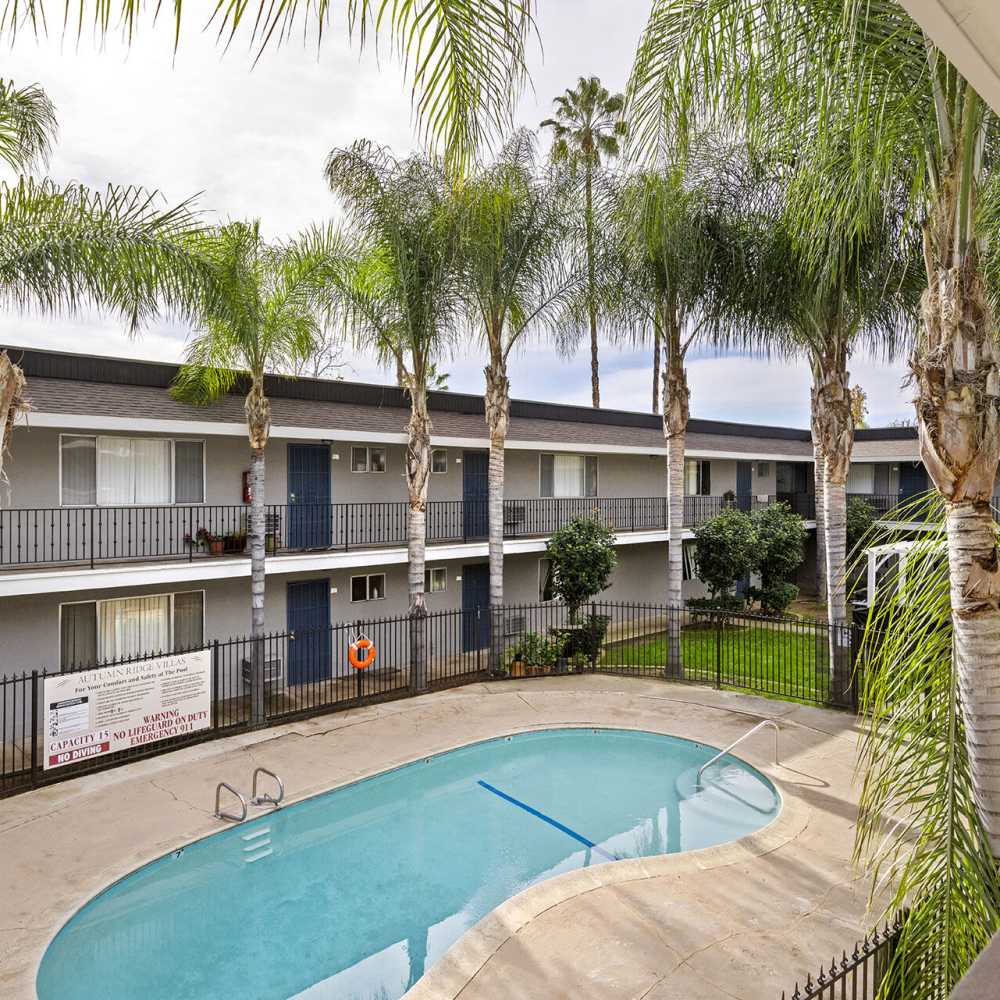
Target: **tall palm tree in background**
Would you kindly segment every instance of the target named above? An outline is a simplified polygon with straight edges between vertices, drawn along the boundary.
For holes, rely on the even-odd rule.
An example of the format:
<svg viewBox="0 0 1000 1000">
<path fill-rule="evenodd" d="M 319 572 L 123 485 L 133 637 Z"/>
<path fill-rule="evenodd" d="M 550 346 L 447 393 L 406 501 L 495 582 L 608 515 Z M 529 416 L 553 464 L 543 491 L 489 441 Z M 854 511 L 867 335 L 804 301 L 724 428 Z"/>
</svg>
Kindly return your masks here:
<svg viewBox="0 0 1000 1000">
<path fill-rule="evenodd" d="M 640 338 L 651 335 L 664 348 L 665 364 L 662 382 L 663 428 L 667 449 L 667 499 L 669 532 L 666 601 L 674 609 L 682 608 L 685 439 L 689 416 L 689 391 L 685 360 L 690 347 L 701 338 L 716 335 L 729 307 L 729 288 L 741 267 L 739 246 L 731 231 L 732 208 L 725 190 L 709 182 L 710 170 L 688 172 L 684 163 L 676 162 L 630 176 L 618 185 L 608 219 L 620 267 L 608 270 L 606 285 L 616 290 L 608 309 L 623 328 L 636 330 Z M 674 613 L 668 625 L 667 675 L 682 676 L 680 616 Z"/>
<path fill-rule="evenodd" d="M 455 199 L 442 161 L 417 155 L 398 161 L 389 151 L 362 140 L 345 149 L 332 151 L 326 165 L 326 179 L 345 207 L 350 229 L 352 263 L 339 291 L 357 346 L 375 350 L 381 361 L 395 366 L 410 400 L 405 476 L 408 493 L 408 578 L 411 622 L 411 685 L 418 691 L 425 687 L 426 648 L 422 618 L 426 615 L 424 588 L 427 502 L 430 455 L 431 420 L 428 408 L 428 382 L 435 374 L 435 364 L 449 347 L 460 312 L 456 266 L 459 240 Z"/>
<path fill-rule="evenodd" d="M 561 174 L 538 175 L 534 135 L 523 130 L 513 136 L 495 162 L 461 185 L 456 194 L 461 232 L 458 268 L 462 300 L 472 326 L 484 341 L 488 357 L 484 403 L 490 444 L 488 477 L 490 604 L 494 607 L 503 604 L 504 452 L 509 419 L 508 357 L 525 334 L 547 323 L 554 323 L 565 297 L 573 291 L 576 277 L 567 263 L 567 243 L 570 232 L 570 187 Z"/>
<path fill-rule="evenodd" d="M 811 171 L 816 179 L 795 206 L 804 242 L 818 232 L 837 231 L 847 240 L 861 235 L 889 189 L 909 192 L 911 216 L 921 228 L 926 282 L 922 299 L 921 326 L 912 356 L 921 458 L 946 505 L 956 654 L 979 806 L 995 852 L 1000 856 L 1000 701 L 986 693 L 1000 688 L 1000 566 L 990 501 L 1000 453 L 1000 373 L 994 316 L 985 292 L 982 235 L 976 228 L 979 195 L 995 164 L 997 117 L 907 14 L 892 0 L 825 0 L 810 5 L 809 17 L 789 17 L 783 0 L 739 0 L 709 5 L 657 0 L 641 42 L 629 90 L 639 143 L 651 151 L 657 147 L 665 120 L 688 120 L 713 113 L 739 123 L 751 145 L 773 144 L 776 135 L 799 155 L 798 172 Z"/>
<path fill-rule="evenodd" d="M 611 95 L 597 77 L 580 77 L 576 88 L 555 98 L 555 117 L 542 121 L 542 127 L 552 128 L 553 140 L 550 156 L 554 164 L 566 166 L 573 177 L 582 173 L 584 186 L 583 215 L 583 232 L 587 277 L 584 294 L 584 308 L 589 326 L 591 360 L 592 406 L 600 407 L 600 386 L 597 325 L 600 301 L 597 272 L 598 268 L 595 226 L 594 191 L 595 177 L 606 163 L 620 155 L 620 139 L 628 133 L 622 113 L 625 98 L 620 94 Z"/>
<path fill-rule="evenodd" d="M 321 340 L 324 321 L 336 303 L 332 296 L 337 284 L 331 277 L 342 260 L 334 233 L 324 240 L 314 233 L 292 244 L 268 244 L 261 235 L 259 221 L 231 223 L 201 238 L 200 253 L 212 269 L 217 291 L 185 353 L 185 360 L 171 388 L 174 397 L 205 406 L 246 381 L 245 411 L 250 449 L 250 504 L 247 528 L 251 560 L 251 670 L 251 723 L 265 722 L 263 637 L 265 626 L 265 453 L 270 431 L 270 404 L 265 391 L 265 374 L 293 370 L 312 353 Z"/>
<path fill-rule="evenodd" d="M 99 39 L 118 29 L 128 41 L 140 30 L 144 16 L 154 22 L 161 13 L 179 47 L 186 12 L 202 26 L 212 28 L 225 46 L 245 32 L 258 60 L 266 48 L 315 33 L 318 46 L 341 10 L 345 27 L 363 49 L 371 36 L 399 55 L 411 84 L 415 116 L 421 140 L 444 152 L 450 171 L 460 174 L 468 170 L 483 147 L 510 128 L 513 109 L 526 81 L 525 46 L 533 30 L 533 0 L 269 0 L 213 3 L 202 6 L 175 0 L 150 5 L 142 0 L 80 1 L 6 0 L 0 20 L 0 33 L 12 40 L 21 32 L 44 33 L 48 28 L 47 9 L 54 9 L 51 21 L 80 38 L 88 26 Z"/>
<path fill-rule="evenodd" d="M 798 154 L 797 172 L 810 171 L 816 176 L 794 208 L 803 243 L 819 232 L 839 232 L 845 240 L 861 235 L 889 189 L 908 191 L 910 215 L 921 230 L 925 276 L 920 327 L 912 357 L 921 458 L 945 505 L 953 652 L 975 806 L 992 851 L 1000 858 L 1000 637 L 1000 560 L 990 502 L 1000 454 L 1000 373 L 995 316 L 985 289 L 984 255 L 995 242 L 980 227 L 979 198 L 996 165 L 997 117 L 900 6 L 890 0 L 823 0 L 809 5 L 808 16 L 789 16 L 784 0 L 740 0 L 711 4 L 657 1 L 641 41 L 630 87 L 632 117 L 643 148 L 657 149 L 666 123 L 717 115 L 738 124 L 751 146 L 771 145 L 777 136 Z M 958 883 L 942 892 L 937 931 L 969 918 Z M 934 947 L 929 909 L 906 923 L 910 955 Z M 948 990 L 964 971 L 964 952 L 944 949 L 939 987 Z M 822 252 L 812 262 L 822 269 Z"/>
<path fill-rule="evenodd" d="M 39 86 L 19 87 L 0 80 L 0 160 L 20 175 L 14 182 L 0 182 L 0 300 L 15 311 L 34 311 L 46 314 L 71 314 L 88 305 L 108 310 L 135 332 L 164 309 L 182 317 L 198 309 L 208 289 L 206 267 L 192 248 L 200 226 L 188 203 L 166 208 L 158 195 L 135 187 L 109 186 L 101 193 L 76 184 L 63 185 L 27 176 L 27 172 L 46 163 L 56 136 L 55 108 Z M 0 351 L 0 479 L 15 420 L 27 407 L 27 387 L 22 371 L 6 354 Z"/>
</svg>

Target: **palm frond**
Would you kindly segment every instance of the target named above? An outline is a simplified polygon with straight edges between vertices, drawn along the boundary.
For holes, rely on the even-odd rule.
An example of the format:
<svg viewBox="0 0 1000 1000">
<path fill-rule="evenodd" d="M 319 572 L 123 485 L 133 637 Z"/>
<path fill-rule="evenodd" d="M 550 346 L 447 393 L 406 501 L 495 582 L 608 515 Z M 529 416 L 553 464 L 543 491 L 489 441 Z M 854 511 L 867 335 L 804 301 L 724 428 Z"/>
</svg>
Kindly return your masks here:
<svg viewBox="0 0 1000 1000">
<path fill-rule="evenodd" d="M 872 878 L 872 892 L 888 900 L 887 909 L 905 907 L 909 910 L 884 994 L 927 1000 L 948 994 L 1000 925 L 1000 875 L 976 807 L 974 784 L 966 744 L 959 685 L 953 649 L 947 553 L 943 532 L 943 512 L 937 503 L 941 523 L 929 523 L 930 532 L 909 545 L 899 565 L 884 572 L 873 596 L 861 652 L 863 731 L 858 768 L 864 775 L 855 853 Z M 877 527 L 870 534 L 869 545 L 898 540 L 901 534 Z M 927 497 L 912 501 L 927 516 Z M 914 518 L 904 510 L 891 516 L 903 520 Z"/>
<path fill-rule="evenodd" d="M 469 168 L 479 153 L 511 125 L 513 109 L 527 79 L 525 51 L 534 29 L 532 0 L 342 0 L 347 29 L 362 45 L 383 38 L 404 66 L 412 88 L 412 105 L 421 136 L 435 149 L 444 149 L 450 167 L 461 173 Z M 304 40 L 314 35 L 318 47 L 329 29 L 337 4 L 330 0 L 218 0 L 206 6 L 207 23 L 226 47 L 244 33 L 258 60 L 268 47 L 280 45 L 300 35 Z M 101 37 L 117 29 L 131 42 L 150 6 L 141 0 L 122 0 L 118 3 L 66 0 L 61 6 L 63 31 L 80 37 L 88 27 Z M 0 17 L 0 34 L 12 39 L 25 30 L 41 34 L 48 28 L 45 0 L 4 0 Z M 184 15 L 194 5 L 175 0 L 154 5 L 150 20 L 169 19 L 175 46 L 179 46 Z M 205 13 L 197 8 L 192 13 L 201 21 Z"/>
<path fill-rule="evenodd" d="M 54 183 L 23 178 L 15 185 L 0 185 L 0 301 L 17 310 L 68 314 L 89 303 L 112 311 L 135 330 L 164 311 L 174 315 L 189 316 L 201 309 L 208 288 L 209 272 L 196 244 L 202 228 L 191 202 L 164 208 L 159 194 L 132 187 L 110 187 L 98 193 L 78 185 L 59 186 Z"/>
<path fill-rule="evenodd" d="M 24 171 L 47 160 L 56 135 L 57 127 L 54 106 L 40 86 L 34 85 L 17 88 L 12 81 L 0 81 L 0 158 L 16 171 Z"/>
</svg>

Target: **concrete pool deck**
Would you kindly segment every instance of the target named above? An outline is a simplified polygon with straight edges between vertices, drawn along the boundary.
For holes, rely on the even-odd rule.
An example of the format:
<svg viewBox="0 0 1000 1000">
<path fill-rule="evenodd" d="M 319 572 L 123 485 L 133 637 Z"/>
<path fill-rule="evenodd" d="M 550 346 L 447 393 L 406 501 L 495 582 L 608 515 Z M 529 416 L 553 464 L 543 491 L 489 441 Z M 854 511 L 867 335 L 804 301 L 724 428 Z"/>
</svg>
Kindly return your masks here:
<svg viewBox="0 0 1000 1000">
<path fill-rule="evenodd" d="M 870 929 L 876 915 L 867 911 L 867 885 L 850 866 L 858 790 L 853 780 L 858 722 L 849 714 L 649 679 L 593 675 L 569 676 L 481 684 L 316 718 L 200 745 L 135 764 L 0 800 L 0 839 L 5 903 L 0 938 L 0 996 L 14 1000 L 33 997 L 36 969 L 49 940 L 76 909 L 106 885 L 152 859 L 225 826 L 213 816 L 215 783 L 223 779 L 245 788 L 255 766 L 266 766 L 283 776 L 288 803 L 405 762 L 491 736 L 559 725 L 591 725 L 641 729 L 680 736 L 723 747 L 765 717 L 779 722 L 781 765 L 772 764 L 773 733 L 761 731 L 737 752 L 773 779 L 783 793 L 784 807 L 775 823 L 735 844 L 684 854 L 602 865 L 557 877 L 515 896 L 471 929 L 406 996 L 415 1000 L 584 997 L 603 998 L 774 1000 Z"/>
</svg>

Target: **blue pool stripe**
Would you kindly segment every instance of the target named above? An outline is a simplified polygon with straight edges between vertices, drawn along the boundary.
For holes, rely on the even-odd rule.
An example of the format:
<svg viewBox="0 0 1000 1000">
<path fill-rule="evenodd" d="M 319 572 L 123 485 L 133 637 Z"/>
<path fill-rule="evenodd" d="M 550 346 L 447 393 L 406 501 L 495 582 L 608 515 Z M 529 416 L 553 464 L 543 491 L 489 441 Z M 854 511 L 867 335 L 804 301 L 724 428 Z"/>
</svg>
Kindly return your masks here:
<svg viewBox="0 0 1000 1000">
<path fill-rule="evenodd" d="M 600 847 L 592 841 L 551 817 L 480 779 L 477 784 L 508 802 L 518 807 L 583 844 L 609 861 L 619 860 Z"/>
</svg>

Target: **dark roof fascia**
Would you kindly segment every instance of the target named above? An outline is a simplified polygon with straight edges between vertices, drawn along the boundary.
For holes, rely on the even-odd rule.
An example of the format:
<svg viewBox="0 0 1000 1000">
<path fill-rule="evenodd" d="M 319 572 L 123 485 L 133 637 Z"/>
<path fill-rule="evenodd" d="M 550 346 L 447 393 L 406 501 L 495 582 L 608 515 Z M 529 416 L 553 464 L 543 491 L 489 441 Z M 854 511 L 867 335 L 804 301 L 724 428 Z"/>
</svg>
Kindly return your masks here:
<svg viewBox="0 0 1000 1000">
<path fill-rule="evenodd" d="M 884 427 L 882 428 L 872 428 L 858 429 L 855 433 L 855 440 L 862 441 L 916 440 L 918 436 L 916 427 Z"/>
</svg>

